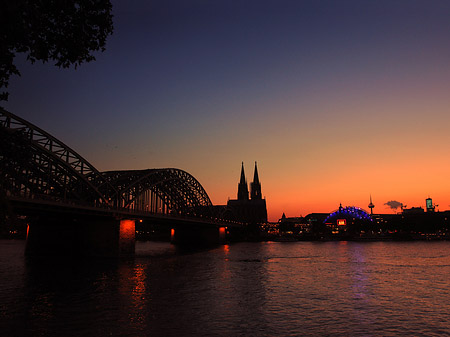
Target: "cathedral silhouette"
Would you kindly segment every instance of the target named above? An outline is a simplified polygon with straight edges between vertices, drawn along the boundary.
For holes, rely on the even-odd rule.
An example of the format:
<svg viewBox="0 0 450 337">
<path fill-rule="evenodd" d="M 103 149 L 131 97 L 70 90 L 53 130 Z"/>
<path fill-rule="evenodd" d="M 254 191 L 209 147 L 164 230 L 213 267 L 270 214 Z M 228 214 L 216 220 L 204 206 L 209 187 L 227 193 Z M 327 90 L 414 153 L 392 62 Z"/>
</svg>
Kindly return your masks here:
<svg viewBox="0 0 450 337">
<path fill-rule="evenodd" d="M 238 185 L 238 190 L 237 199 L 228 201 L 227 206 L 228 210 L 231 214 L 233 219 L 240 222 L 251 224 L 258 224 L 267 222 L 267 215 L 266 200 L 262 198 L 261 187 L 258 174 L 257 163 L 255 162 L 254 176 L 253 181 L 250 185 L 250 198 L 247 181 L 245 177 L 244 167 L 244 163 L 242 162 L 240 181 Z"/>
</svg>

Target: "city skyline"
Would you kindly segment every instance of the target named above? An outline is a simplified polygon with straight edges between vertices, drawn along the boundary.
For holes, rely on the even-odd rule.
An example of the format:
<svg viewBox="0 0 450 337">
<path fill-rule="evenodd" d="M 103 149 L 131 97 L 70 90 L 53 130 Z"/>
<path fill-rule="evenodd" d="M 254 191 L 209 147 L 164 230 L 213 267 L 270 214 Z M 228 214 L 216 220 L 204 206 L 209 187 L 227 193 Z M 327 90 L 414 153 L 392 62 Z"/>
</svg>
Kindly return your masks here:
<svg viewBox="0 0 450 337">
<path fill-rule="evenodd" d="M 1 104 L 7 109 L 49 132 L 79 153 L 100 170 L 137 169 L 168 167 L 180 168 L 194 175 L 206 190 L 214 204 L 223 204 L 236 197 L 242 160 L 248 174 L 257 160 L 262 194 L 266 198 L 269 220 L 276 221 L 283 212 L 288 216 L 305 215 L 314 212 L 331 212 L 341 204 L 368 208 L 370 194 L 375 205 L 374 213 L 389 213 L 388 201 L 395 200 L 412 207 L 425 205 L 425 199 L 431 196 L 441 211 L 450 208 L 450 159 L 445 155 L 449 146 L 450 98 L 447 91 L 450 86 L 449 2 L 443 1 L 341 1 L 257 1 L 235 2 L 171 1 L 122 3 L 114 1 L 114 32 L 107 43 L 105 52 L 96 55 L 97 60 L 73 70 L 60 70 L 48 64 L 28 64 L 19 57 L 18 63 L 22 76 L 11 78 L 9 101 Z"/>
</svg>

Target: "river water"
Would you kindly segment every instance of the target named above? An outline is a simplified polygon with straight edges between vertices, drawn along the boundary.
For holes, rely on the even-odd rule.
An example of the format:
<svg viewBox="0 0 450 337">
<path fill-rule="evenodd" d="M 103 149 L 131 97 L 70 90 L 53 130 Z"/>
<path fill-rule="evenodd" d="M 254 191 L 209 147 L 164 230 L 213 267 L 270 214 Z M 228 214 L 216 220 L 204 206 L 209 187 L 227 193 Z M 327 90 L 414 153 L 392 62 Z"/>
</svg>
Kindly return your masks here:
<svg viewBox="0 0 450 337">
<path fill-rule="evenodd" d="M 121 261 L 109 260 L 76 260 L 65 258 L 27 258 L 23 256 L 25 241 L 0 241 L 0 336 L 9 336 L 433 336 L 450 335 L 450 242 L 379 242 L 367 243 L 345 242 L 245 243 L 222 246 L 212 250 L 196 252 L 180 251 L 166 243 L 137 242 L 135 259 Z"/>
</svg>

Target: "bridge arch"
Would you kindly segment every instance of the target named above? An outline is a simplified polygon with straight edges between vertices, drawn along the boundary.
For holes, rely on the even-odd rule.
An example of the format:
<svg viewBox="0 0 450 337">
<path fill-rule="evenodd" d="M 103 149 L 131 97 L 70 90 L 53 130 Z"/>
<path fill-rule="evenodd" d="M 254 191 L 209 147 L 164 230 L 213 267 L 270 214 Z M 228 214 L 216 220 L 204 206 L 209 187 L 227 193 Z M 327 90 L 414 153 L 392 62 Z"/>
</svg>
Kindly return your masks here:
<svg viewBox="0 0 450 337">
<path fill-rule="evenodd" d="M 142 211 L 148 211 L 156 213 L 171 213 L 181 215 L 206 216 L 212 216 L 212 204 L 208 195 L 199 182 L 191 175 L 183 170 L 172 168 L 167 168 L 163 169 L 132 170 L 124 171 L 115 171 L 103 172 L 104 177 L 111 183 L 118 192 L 116 197 L 119 207 Z"/>
<path fill-rule="evenodd" d="M 29 122 L 5 110 L 0 107 L 0 185 L 7 194 L 22 198 L 69 203 L 79 205 L 87 205 L 112 209 L 127 209 L 131 211 L 138 211 L 199 217 L 213 217 L 213 207 L 208 195 L 200 183 L 190 174 L 182 170 L 173 168 L 100 172 L 86 160 L 66 145 L 48 133 Z"/>
<path fill-rule="evenodd" d="M 89 162 L 62 142 L 31 123 L 1 108 L 0 109 L 0 169 L 2 174 L 0 182 L 8 193 L 18 196 L 56 201 L 66 200 L 81 203 L 111 206 L 109 200 L 104 197 L 113 191 L 113 187 L 104 178 Z"/>
</svg>

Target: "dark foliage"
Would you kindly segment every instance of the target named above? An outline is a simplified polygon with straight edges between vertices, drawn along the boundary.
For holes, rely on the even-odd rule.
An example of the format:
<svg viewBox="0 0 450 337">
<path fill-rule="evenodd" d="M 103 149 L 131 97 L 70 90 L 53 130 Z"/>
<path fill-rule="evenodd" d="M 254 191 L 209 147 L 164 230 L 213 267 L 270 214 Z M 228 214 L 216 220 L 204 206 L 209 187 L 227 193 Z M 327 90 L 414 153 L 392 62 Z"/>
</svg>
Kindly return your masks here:
<svg viewBox="0 0 450 337">
<path fill-rule="evenodd" d="M 111 34 L 113 29 L 112 16 L 112 6 L 110 0 L 0 0 L 0 89 L 7 88 L 11 75 L 21 75 L 14 63 L 14 59 L 17 53 L 25 53 L 28 60 L 33 63 L 39 60 L 45 62 L 54 61 L 56 66 L 66 68 L 72 66 L 76 67 L 84 62 L 95 60 L 91 52 L 104 51 L 107 37 Z M 0 92 L 0 100 L 7 100 L 8 92 Z"/>
</svg>

